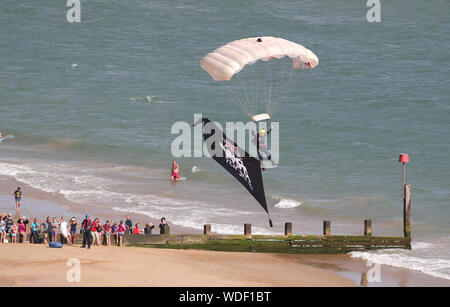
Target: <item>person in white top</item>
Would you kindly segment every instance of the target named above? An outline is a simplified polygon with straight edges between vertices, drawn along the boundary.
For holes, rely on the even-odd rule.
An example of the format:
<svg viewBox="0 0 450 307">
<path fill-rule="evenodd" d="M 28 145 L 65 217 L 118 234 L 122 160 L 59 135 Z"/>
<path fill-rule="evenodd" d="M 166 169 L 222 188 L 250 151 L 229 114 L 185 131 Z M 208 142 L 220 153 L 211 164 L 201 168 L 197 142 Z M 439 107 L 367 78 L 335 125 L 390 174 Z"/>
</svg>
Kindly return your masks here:
<svg viewBox="0 0 450 307">
<path fill-rule="evenodd" d="M 65 220 L 64 217 L 61 217 L 60 224 L 59 222 L 60 234 L 61 234 L 63 243 L 67 242 L 68 245 L 71 245 L 71 243 L 68 236 L 69 231 L 68 230 L 69 225 L 68 224 Z"/>
</svg>

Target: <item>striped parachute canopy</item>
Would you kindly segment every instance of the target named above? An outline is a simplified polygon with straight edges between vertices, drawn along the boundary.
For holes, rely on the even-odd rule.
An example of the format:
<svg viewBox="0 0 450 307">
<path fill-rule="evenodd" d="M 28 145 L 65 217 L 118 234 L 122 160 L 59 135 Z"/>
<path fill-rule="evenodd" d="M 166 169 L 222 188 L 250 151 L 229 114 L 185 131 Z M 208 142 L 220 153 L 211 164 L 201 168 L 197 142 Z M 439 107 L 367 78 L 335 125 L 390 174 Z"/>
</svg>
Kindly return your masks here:
<svg viewBox="0 0 450 307">
<path fill-rule="evenodd" d="M 269 119 L 279 106 L 288 96 L 290 91 L 295 87 L 297 74 L 293 71 L 303 69 L 311 69 L 317 66 L 319 62 L 318 58 L 313 52 L 301 45 L 282 38 L 270 37 L 254 37 L 233 41 L 221 47 L 206 55 L 200 62 L 200 66 L 216 81 L 227 81 L 228 87 L 238 102 L 250 117 L 256 121 Z"/>
</svg>

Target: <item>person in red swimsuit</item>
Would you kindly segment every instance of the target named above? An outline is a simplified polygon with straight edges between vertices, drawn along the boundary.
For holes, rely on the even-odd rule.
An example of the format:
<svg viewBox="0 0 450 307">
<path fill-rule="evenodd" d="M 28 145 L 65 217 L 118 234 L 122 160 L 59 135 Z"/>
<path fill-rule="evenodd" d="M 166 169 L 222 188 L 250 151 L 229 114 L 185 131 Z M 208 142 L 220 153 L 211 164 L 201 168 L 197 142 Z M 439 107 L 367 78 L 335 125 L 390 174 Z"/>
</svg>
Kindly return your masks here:
<svg viewBox="0 0 450 307">
<path fill-rule="evenodd" d="M 172 163 L 171 178 L 171 182 L 175 182 L 179 180 L 180 180 L 179 169 L 179 167 L 176 161 L 174 159 Z"/>
</svg>

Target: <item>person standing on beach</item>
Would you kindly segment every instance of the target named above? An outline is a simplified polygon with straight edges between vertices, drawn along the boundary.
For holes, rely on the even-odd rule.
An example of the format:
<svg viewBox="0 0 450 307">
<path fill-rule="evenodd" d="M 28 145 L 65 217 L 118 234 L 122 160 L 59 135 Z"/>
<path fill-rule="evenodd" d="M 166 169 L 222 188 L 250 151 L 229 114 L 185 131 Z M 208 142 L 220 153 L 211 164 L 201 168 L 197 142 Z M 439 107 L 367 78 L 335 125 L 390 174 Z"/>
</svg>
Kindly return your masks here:
<svg viewBox="0 0 450 307">
<path fill-rule="evenodd" d="M 91 227 L 91 231 L 93 235 L 93 240 L 92 244 L 94 244 L 94 243 L 98 246 L 99 246 L 100 240 L 98 232 L 98 230 L 100 227 L 99 219 L 97 217 L 92 223 Z"/>
<path fill-rule="evenodd" d="M 3 217 L 0 217 L 0 243 L 2 243 L 3 244 L 6 237 L 6 225 L 5 221 L 6 217 L 5 216 L 1 216 Z"/>
<path fill-rule="evenodd" d="M 122 247 L 123 239 L 123 237 L 125 233 L 127 230 L 126 226 L 124 224 L 123 220 L 121 220 L 119 225 L 118 228 L 118 235 L 119 243 L 118 243 L 120 247 Z"/>
<path fill-rule="evenodd" d="M 103 245 L 103 226 L 99 221 L 99 224 L 97 230 L 98 239 L 100 246 Z"/>
<path fill-rule="evenodd" d="M 25 225 L 25 233 L 27 230 L 27 225 L 29 224 L 29 220 L 24 216 L 23 215 L 22 220 Z M 19 224 L 20 219 L 16 222 Z"/>
<path fill-rule="evenodd" d="M 69 240 L 68 230 L 69 226 L 67 222 L 65 220 L 62 216 L 59 224 L 59 228 L 61 236 L 61 243 L 64 244 L 67 242 L 68 245 L 71 245 L 70 238 Z"/>
<path fill-rule="evenodd" d="M 130 220 L 130 216 L 127 216 L 127 218 L 125 222 L 125 227 L 126 225 L 127 231 L 131 234 L 132 234 L 133 228 L 133 223 L 131 219 Z"/>
<path fill-rule="evenodd" d="M 52 225 L 50 219 L 50 217 L 47 217 L 46 221 L 41 224 L 41 230 L 44 234 L 44 238 L 43 242 L 44 244 L 48 244 L 50 240 L 51 236 L 52 229 Z"/>
<path fill-rule="evenodd" d="M 21 188 L 19 187 L 14 191 L 13 196 L 15 197 L 16 209 L 16 213 L 18 217 L 20 214 L 20 208 L 21 204 L 22 196 Z"/>
<path fill-rule="evenodd" d="M 55 242 L 57 241 L 57 237 L 58 233 L 59 223 L 58 224 L 57 220 L 55 216 L 53 219 L 53 222 L 51 224 L 51 231 L 52 229 L 51 236 L 51 242 Z"/>
<path fill-rule="evenodd" d="M 160 234 L 165 234 L 165 227 L 168 226 L 169 226 L 165 218 L 163 216 L 161 219 L 161 223 L 159 225 L 160 230 Z"/>
<path fill-rule="evenodd" d="M 146 224 L 144 229 L 144 233 L 147 234 L 152 234 L 152 229 L 154 229 L 155 225 L 154 227 L 153 223 L 150 222 L 150 224 Z"/>
<path fill-rule="evenodd" d="M 30 224 L 31 232 L 30 243 L 32 243 L 37 244 L 39 241 L 39 220 L 36 218 L 34 218 L 34 221 Z"/>
<path fill-rule="evenodd" d="M 70 240 L 73 245 L 75 241 L 75 240 L 77 224 L 75 217 L 72 217 L 70 221 Z"/>
<path fill-rule="evenodd" d="M 22 218 L 18 222 L 18 229 L 21 240 L 21 243 L 26 243 L 26 241 L 27 237 L 25 224 Z"/>
<path fill-rule="evenodd" d="M 90 249 L 92 241 L 91 232 L 91 227 L 92 223 L 90 218 L 88 214 L 86 214 L 85 217 L 85 219 L 83 220 L 81 225 L 83 233 L 83 242 L 81 247 L 84 248 L 86 247 L 86 243 L 88 247 L 88 249 Z"/>
<path fill-rule="evenodd" d="M 115 244 L 117 245 L 119 241 L 118 238 L 118 227 L 116 222 L 114 222 L 111 228 L 111 232 L 115 240 Z"/>
<path fill-rule="evenodd" d="M 103 229 L 106 240 L 106 244 L 109 248 L 111 245 L 110 241 L 111 237 L 111 227 L 110 222 L 108 219 L 105 224 L 104 226 L 103 224 Z"/>
<path fill-rule="evenodd" d="M 13 227 L 14 223 L 13 218 L 12 220 L 12 215 L 10 214 L 8 214 L 7 218 L 6 216 L 5 225 L 6 225 L 5 228 L 6 233 L 11 234 L 11 228 Z"/>
<path fill-rule="evenodd" d="M 180 180 L 179 169 L 179 167 L 176 161 L 174 159 L 172 163 L 171 176 L 171 182 L 176 182 Z"/>
</svg>

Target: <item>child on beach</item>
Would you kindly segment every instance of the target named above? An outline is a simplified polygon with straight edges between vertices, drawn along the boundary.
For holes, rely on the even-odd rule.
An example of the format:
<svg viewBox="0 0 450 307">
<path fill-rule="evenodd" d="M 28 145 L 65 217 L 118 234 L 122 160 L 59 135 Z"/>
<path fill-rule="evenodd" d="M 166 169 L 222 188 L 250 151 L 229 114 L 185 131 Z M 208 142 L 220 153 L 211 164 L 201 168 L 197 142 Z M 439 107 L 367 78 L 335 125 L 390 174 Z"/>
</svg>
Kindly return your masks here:
<svg viewBox="0 0 450 307">
<path fill-rule="evenodd" d="M 174 159 L 172 163 L 171 176 L 171 182 L 176 182 L 180 180 L 179 169 L 179 167 L 176 161 Z"/>
<path fill-rule="evenodd" d="M 100 246 L 101 244 L 102 246 L 104 241 L 103 238 L 103 226 L 99 221 L 99 224 L 97 230 L 98 238 Z"/>
<path fill-rule="evenodd" d="M 56 242 L 57 240 L 58 231 L 59 225 L 55 216 L 53 219 L 53 222 L 51 224 L 51 242 Z"/>
<path fill-rule="evenodd" d="M 17 230 L 17 226 L 14 222 L 10 230 L 11 239 L 11 243 L 16 243 Z"/>
<path fill-rule="evenodd" d="M 106 244 L 109 248 L 111 246 L 110 242 L 111 230 L 111 226 L 109 220 L 107 220 L 105 224 L 104 226 L 103 224 L 103 229 L 106 240 Z"/>
</svg>

